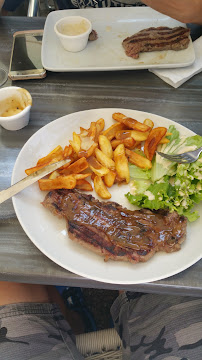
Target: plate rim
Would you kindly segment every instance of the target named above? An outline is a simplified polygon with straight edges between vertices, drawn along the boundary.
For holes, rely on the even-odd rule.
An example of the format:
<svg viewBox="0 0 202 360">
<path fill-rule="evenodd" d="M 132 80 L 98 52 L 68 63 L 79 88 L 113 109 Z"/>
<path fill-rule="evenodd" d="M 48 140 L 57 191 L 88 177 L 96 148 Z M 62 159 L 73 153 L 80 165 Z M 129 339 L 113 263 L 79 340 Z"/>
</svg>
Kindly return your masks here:
<svg viewBox="0 0 202 360">
<path fill-rule="evenodd" d="M 30 240 L 39 250 L 39 251 L 56 264 L 60 266 L 61 268 L 83 277 L 96 281 L 101 282 L 117 285 L 130 285 L 143 284 L 142 280 L 138 281 L 137 280 L 133 281 L 117 281 L 109 279 L 104 280 L 99 277 L 95 276 L 89 276 L 85 274 L 81 271 L 75 271 L 71 266 L 65 265 L 60 261 L 57 260 L 45 250 L 45 251 L 41 249 L 40 245 L 33 237 L 30 233 L 26 226 L 23 222 L 22 216 L 19 214 L 17 206 L 17 199 L 15 195 L 12 199 L 13 204 L 16 215 L 21 226 Z M 162 120 L 163 119 L 168 120 L 179 127 L 189 130 L 190 134 L 196 135 L 196 133 L 182 125 L 178 123 L 173 120 L 169 119 L 157 114 L 132 109 L 114 108 L 93 108 L 95 109 L 90 109 L 78 111 L 65 115 L 54 120 L 43 126 L 30 137 L 23 146 L 20 151 L 16 159 L 12 174 L 11 181 L 11 185 L 15 184 L 14 183 L 15 172 L 18 166 L 18 162 L 23 151 L 29 142 L 31 142 L 41 129 L 46 128 L 55 124 L 68 116 L 70 116 L 73 114 L 80 115 L 78 114 L 83 113 L 106 110 L 113 112 L 118 111 L 124 113 L 124 111 L 134 111 L 138 113 L 145 114 L 145 116 L 152 115 Z M 198 262 L 202 257 L 202 251 L 194 260 L 183 266 L 179 269 L 177 271 L 173 270 L 168 274 L 164 276 L 158 276 L 154 277 L 150 280 L 143 283 L 150 283 L 166 279 L 178 274 L 189 268 Z M 135 268 L 136 264 L 133 264 Z"/>
<path fill-rule="evenodd" d="M 116 11 L 120 11 L 120 8 L 98 8 L 76 9 L 71 9 L 57 10 L 48 14 L 45 22 L 43 35 L 42 42 L 41 56 L 42 64 L 45 69 L 49 71 L 56 72 L 80 72 L 85 71 L 89 72 L 96 71 L 115 71 L 132 70 L 155 69 L 162 69 L 183 68 L 189 66 L 193 64 L 196 58 L 193 43 L 190 36 L 192 50 L 193 54 L 193 59 L 184 63 L 170 64 L 172 65 L 165 64 L 137 65 L 108 66 L 98 67 L 90 67 L 86 66 L 80 67 L 62 67 L 58 68 L 57 66 L 51 66 L 47 63 L 45 55 L 45 38 L 48 31 L 47 30 L 50 21 L 57 16 L 57 13 L 67 12 L 72 13 L 76 11 L 82 12 L 90 11 L 88 12 L 104 11 L 108 10 L 112 12 Z M 136 9 L 141 9 L 141 11 L 146 12 L 156 13 L 165 18 L 170 18 L 171 20 L 175 20 L 149 7 L 143 7 L 139 6 L 135 7 L 131 6 L 130 10 L 134 12 L 139 10 Z M 180 26 L 188 27 L 186 25 L 176 20 Z M 128 7 L 122 7 L 121 10 L 125 12 Z"/>
</svg>

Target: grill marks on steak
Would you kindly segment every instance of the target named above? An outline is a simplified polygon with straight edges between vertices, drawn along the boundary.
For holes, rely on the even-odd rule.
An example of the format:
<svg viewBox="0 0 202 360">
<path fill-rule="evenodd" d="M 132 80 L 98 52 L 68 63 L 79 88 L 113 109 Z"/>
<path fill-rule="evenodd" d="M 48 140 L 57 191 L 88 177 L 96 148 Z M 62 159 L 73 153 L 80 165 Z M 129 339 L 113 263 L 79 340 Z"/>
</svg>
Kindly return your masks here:
<svg viewBox="0 0 202 360">
<path fill-rule="evenodd" d="M 101 202 L 90 195 L 85 194 L 75 190 L 67 190 L 66 189 L 50 191 L 46 196 L 42 204 L 55 215 L 66 219 L 70 238 L 97 253 L 104 256 L 106 260 L 110 259 L 134 262 L 146 261 L 154 255 L 158 251 L 173 252 L 180 249 L 180 244 L 185 240 L 186 234 L 186 220 L 183 216 L 179 216 L 176 212 L 170 213 L 167 211 L 152 211 L 145 209 L 131 211 L 114 202 Z"/>
<path fill-rule="evenodd" d="M 189 29 L 182 27 L 168 28 L 170 27 L 158 27 L 156 28 L 152 27 L 147 29 L 142 30 L 135 34 L 123 40 L 122 44 L 125 50 L 127 56 L 132 57 L 136 59 L 139 57 L 139 52 L 146 52 L 168 50 L 177 50 L 175 51 L 186 49 L 188 46 L 190 41 L 189 37 L 190 33 Z"/>
</svg>

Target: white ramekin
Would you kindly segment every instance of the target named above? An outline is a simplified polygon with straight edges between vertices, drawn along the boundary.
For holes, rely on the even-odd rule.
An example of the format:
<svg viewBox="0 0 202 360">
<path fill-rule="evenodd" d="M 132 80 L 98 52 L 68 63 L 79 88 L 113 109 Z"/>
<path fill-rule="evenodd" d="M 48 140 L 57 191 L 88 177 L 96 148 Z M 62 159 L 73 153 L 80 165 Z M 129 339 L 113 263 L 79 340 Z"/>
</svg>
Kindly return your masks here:
<svg viewBox="0 0 202 360">
<path fill-rule="evenodd" d="M 32 105 L 32 98 L 30 93 L 25 89 L 19 87 L 11 86 L 12 87 L 7 87 L 0 89 L 0 125 L 4 128 L 13 131 L 21 129 L 27 125 L 29 121 L 30 114 L 30 110 Z M 2 114 L 9 109 L 11 99 L 15 99 L 17 98 L 23 105 L 24 109 L 20 112 L 18 114 L 6 117 L 2 117 L 1 114 Z"/>
<path fill-rule="evenodd" d="M 88 40 L 89 34 L 90 34 L 92 30 L 92 26 L 91 22 L 87 19 L 83 17 L 79 16 L 67 16 L 57 21 L 54 27 L 54 30 L 64 49 L 71 52 L 77 52 L 81 51 L 86 47 Z M 88 27 L 87 31 L 79 35 L 72 35 L 74 36 L 65 35 L 60 32 L 61 26 L 68 23 L 75 24 L 82 22 L 80 21 L 84 21 L 87 23 Z"/>
</svg>

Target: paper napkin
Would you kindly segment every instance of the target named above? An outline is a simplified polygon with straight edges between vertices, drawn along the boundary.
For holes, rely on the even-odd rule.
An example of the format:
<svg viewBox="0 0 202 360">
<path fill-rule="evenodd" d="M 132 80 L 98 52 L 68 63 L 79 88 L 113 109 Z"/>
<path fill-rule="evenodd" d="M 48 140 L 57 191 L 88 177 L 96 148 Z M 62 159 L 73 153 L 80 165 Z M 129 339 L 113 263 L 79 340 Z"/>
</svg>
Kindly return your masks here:
<svg viewBox="0 0 202 360">
<path fill-rule="evenodd" d="M 194 41 L 193 43 L 195 51 L 195 62 L 191 65 L 187 67 L 182 68 L 166 69 L 150 69 L 151 73 L 152 72 L 164 81 L 175 88 L 177 88 L 192 77 L 202 71 L 202 35 L 201 37 Z"/>
</svg>

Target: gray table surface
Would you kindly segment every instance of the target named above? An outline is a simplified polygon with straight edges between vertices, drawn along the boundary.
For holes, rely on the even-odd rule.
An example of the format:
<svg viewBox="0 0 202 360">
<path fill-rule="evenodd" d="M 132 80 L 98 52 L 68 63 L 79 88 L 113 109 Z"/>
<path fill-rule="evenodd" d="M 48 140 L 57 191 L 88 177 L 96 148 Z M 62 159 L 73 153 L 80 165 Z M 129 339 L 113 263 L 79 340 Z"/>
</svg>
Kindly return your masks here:
<svg viewBox="0 0 202 360">
<path fill-rule="evenodd" d="M 157 114 L 171 119 L 202 135 L 202 72 L 177 89 L 172 88 L 150 72 L 144 71 L 97 72 L 87 73 L 48 73 L 46 78 L 42 80 L 32 80 L 13 82 L 9 80 L 4 86 L 16 85 L 26 88 L 31 94 L 33 98 L 33 104 L 30 122 L 27 127 L 17 132 L 9 132 L 0 127 L 0 190 L 7 188 L 10 184 L 13 167 L 18 154 L 25 142 L 39 129 L 53 120 L 70 113 L 87 109 L 117 107 L 140 110 Z M 0 280 L 4 280 L 24 282 L 112 289 L 127 289 L 146 292 L 177 294 L 183 295 L 202 296 L 202 260 L 185 271 L 167 279 L 151 283 L 127 286 L 112 285 L 93 281 L 69 272 L 60 267 L 50 260 L 37 249 L 26 235 L 16 217 L 11 199 L 0 206 Z M 12 34 L 16 31 L 28 29 L 43 29 L 45 18 L 0 17 L 0 66 L 8 70 L 12 41 Z"/>
</svg>

